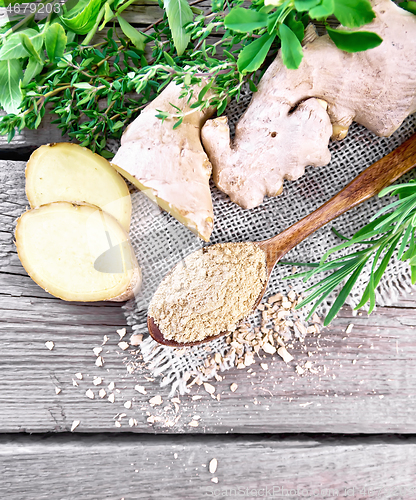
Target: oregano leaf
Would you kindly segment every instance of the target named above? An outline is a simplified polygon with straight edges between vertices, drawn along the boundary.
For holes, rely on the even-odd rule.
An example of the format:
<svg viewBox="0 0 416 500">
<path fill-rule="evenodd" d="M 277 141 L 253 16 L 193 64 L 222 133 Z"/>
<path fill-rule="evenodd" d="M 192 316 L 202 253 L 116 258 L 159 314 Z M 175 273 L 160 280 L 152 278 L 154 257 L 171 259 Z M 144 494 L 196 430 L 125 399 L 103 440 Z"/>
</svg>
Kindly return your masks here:
<svg viewBox="0 0 416 500">
<path fill-rule="evenodd" d="M 299 12 L 309 11 L 311 9 L 319 4 L 321 0 L 295 0 L 294 3 L 295 9 Z"/>
<path fill-rule="evenodd" d="M 227 28 L 237 32 L 244 33 L 251 32 L 257 29 L 267 26 L 268 18 L 267 14 L 239 7 L 232 9 L 230 13 L 224 18 L 224 23 Z"/>
<path fill-rule="evenodd" d="M 63 56 L 67 42 L 67 37 L 64 29 L 59 23 L 54 23 L 48 27 L 45 33 L 45 46 L 48 57 L 51 62 Z"/>
<path fill-rule="evenodd" d="M 24 72 L 23 82 L 23 86 L 25 86 L 29 84 L 42 70 L 44 66 L 44 63 L 37 60 L 33 58 L 29 58 L 28 64 Z"/>
<path fill-rule="evenodd" d="M 332 29 L 327 26 L 327 32 L 332 40 L 338 48 L 347 52 L 351 53 L 363 51 L 377 47 L 383 42 L 382 38 L 376 33 L 364 31 L 349 31 L 337 29 Z"/>
<path fill-rule="evenodd" d="M 19 60 L 15 59 L 7 59 L 9 60 L 0 61 L 0 104 L 8 114 L 18 114 L 20 105 L 22 101 L 22 95 L 20 87 L 20 82 L 23 78 L 23 73 L 22 66 Z"/>
<path fill-rule="evenodd" d="M 343 26 L 350 27 L 350 28 L 357 27 L 367 24 L 376 17 L 369 0 L 334 0 L 334 14 Z"/>
<path fill-rule="evenodd" d="M 173 40 L 178 55 L 182 55 L 189 43 L 190 39 L 190 34 L 186 32 L 184 26 L 193 20 L 193 14 L 191 9 L 186 0 L 163 0 L 164 6 L 166 11 Z"/>
<path fill-rule="evenodd" d="M 238 69 L 241 73 L 253 72 L 260 68 L 265 59 L 276 36 L 276 33 L 270 34 L 266 33 L 256 40 L 247 45 L 240 53 L 237 63 Z"/>
<path fill-rule="evenodd" d="M 28 28 L 28 29 L 15 33 L 9 36 L 6 40 L 2 46 L 0 50 L 0 60 L 16 59 L 28 57 L 29 53 L 21 43 L 21 35 L 25 35 L 31 40 L 32 44 L 36 51 L 40 51 L 43 43 L 43 38 L 41 34 L 34 29 Z"/>
<path fill-rule="evenodd" d="M 118 21 L 121 28 L 123 32 L 130 40 L 137 49 L 144 52 L 145 48 L 145 43 L 146 37 L 135 28 L 122 17 L 121 16 L 117 16 Z"/>
<path fill-rule="evenodd" d="M 295 33 L 287 26 L 284 24 L 279 25 L 279 34 L 281 41 L 281 53 L 283 62 L 287 68 L 292 69 L 297 69 L 302 61 L 303 56 L 303 52 L 301 44 Z"/>
</svg>

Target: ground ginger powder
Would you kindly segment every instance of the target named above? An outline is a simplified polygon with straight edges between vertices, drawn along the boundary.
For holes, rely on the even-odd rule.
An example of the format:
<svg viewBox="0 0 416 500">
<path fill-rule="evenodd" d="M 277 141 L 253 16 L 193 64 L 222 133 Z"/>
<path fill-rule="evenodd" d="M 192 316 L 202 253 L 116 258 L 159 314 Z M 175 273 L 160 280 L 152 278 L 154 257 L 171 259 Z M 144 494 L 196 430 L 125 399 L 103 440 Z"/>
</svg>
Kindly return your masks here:
<svg viewBox="0 0 416 500">
<path fill-rule="evenodd" d="M 254 243 L 226 243 L 213 245 L 199 250 L 189 255 L 163 280 L 150 303 L 148 312 L 166 339 L 172 339 L 179 342 L 191 342 L 205 339 L 225 331 L 234 331 L 239 321 L 250 313 L 266 281 L 266 264 L 265 253 Z"/>
</svg>

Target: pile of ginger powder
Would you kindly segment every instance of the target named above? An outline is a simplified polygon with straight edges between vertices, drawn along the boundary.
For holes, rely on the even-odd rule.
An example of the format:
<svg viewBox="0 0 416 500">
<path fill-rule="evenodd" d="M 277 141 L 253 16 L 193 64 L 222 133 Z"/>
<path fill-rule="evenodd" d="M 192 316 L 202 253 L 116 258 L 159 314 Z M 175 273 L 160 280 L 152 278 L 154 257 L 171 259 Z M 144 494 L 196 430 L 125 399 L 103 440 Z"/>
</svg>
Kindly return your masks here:
<svg viewBox="0 0 416 500">
<path fill-rule="evenodd" d="M 148 314 L 158 326 L 165 339 L 171 339 L 182 343 L 198 341 L 226 331 L 233 331 L 241 320 L 250 314 L 266 281 L 266 264 L 265 253 L 255 244 L 247 242 L 218 244 L 201 249 L 189 255 L 166 276 L 155 293 L 149 306 Z"/>
</svg>

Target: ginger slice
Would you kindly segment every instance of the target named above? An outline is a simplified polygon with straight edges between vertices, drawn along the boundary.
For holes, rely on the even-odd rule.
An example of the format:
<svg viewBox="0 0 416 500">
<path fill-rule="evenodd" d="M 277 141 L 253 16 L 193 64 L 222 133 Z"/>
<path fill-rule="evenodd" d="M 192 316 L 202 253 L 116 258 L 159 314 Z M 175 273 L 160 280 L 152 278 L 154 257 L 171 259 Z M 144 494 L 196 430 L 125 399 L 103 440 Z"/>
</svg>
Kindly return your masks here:
<svg viewBox="0 0 416 500">
<path fill-rule="evenodd" d="M 93 205 L 64 202 L 54 202 L 25 212 L 18 220 L 15 233 L 16 244 L 19 258 L 23 266 L 33 280 L 47 292 L 66 301 L 98 301 L 102 300 L 123 301 L 133 297 L 141 282 L 141 272 L 125 231 L 115 218 Z"/>
<path fill-rule="evenodd" d="M 87 202 L 99 207 L 115 217 L 127 232 L 129 230 L 132 206 L 128 188 L 124 180 L 106 159 L 88 149 L 72 143 L 58 143 L 40 146 L 31 156 L 26 166 L 26 195 L 32 208 L 57 201 L 80 202 Z"/>
<path fill-rule="evenodd" d="M 283 179 L 295 179 L 302 175 L 306 165 L 322 166 L 329 162 L 328 141 L 331 134 L 334 139 L 344 139 L 353 120 L 360 123 L 379 136 L 389 136 L 397 129 L 406 117 L 416 111 L 416 17 L 395 5 L 391 0 L 373 0 L 372 4 L 377 17 L 372 22 L 358 29 L 378 33 L 384 40 L 378 48 L 356 53 L 348 53 L 338 49 L 328 36 L 306 38 L 303 61 L 297 70 L 290 70 L 285 67 L 279 54 L 264 75 L 250 105 L 237 126 L 235 139 L 230 146 L 229 129 L 223 118 L 208 121 L 203 128 L 201 134 L 204 146 L 213 165 L 214 181 L 231 199 L 245 208 L 252 208 L 261 204 L 264 196 L 274 196 L 281 193 Z M 315 98 L 325 101 L 328 106 L 327 115 L 318 107 Z"/>
<path fill-rule="evenodd" d="M 197 98 L 200 88 L 194 87 L 195 96 L 190 100 L 180 99 L 181 87 L 172 82 L 155 100 L 151 102 L 125 131 L 121 140 L 121 147 L 112 161 L 114 166 L 120 173 L 160 206 L 205 241 L 209 241 L 213 226 L 214 217 L 209 182 L 212 168 L 209 160 L 201 145 L 200 130 L 205 122 L 212 114 L 214 110 L 194 111 L 189 107 Z M 185 116 L 181 125 L 174 130 L 175 119 L 169 118 L 163 121 L 155 116 L 158 110 L 174 113 L 175 109 L 172 104 L 189 114 Z"/>
</svg>

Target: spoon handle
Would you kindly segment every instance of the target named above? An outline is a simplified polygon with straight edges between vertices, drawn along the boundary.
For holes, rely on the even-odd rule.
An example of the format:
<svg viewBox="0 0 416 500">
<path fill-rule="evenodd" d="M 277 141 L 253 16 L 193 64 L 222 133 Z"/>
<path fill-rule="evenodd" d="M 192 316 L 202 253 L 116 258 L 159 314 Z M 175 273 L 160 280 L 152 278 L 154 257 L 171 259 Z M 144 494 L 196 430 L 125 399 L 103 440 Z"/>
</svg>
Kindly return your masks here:
<svg viewBox="0 0 416 500">
<path fill-rule="evenodd" d="M 336 195 L 316 210 L 276 236 L 259 243 L 266 253 L 269 273 L 274 266 L 285 254 L 318 229 L 347 211 L 353 208 L 377 194 L 384 188 L 388 186 L 404 174 L 416 166 L 416 133 L 398 148 L 366 169 Z"/>
</svg>

